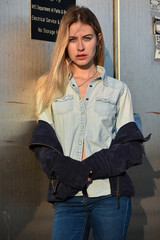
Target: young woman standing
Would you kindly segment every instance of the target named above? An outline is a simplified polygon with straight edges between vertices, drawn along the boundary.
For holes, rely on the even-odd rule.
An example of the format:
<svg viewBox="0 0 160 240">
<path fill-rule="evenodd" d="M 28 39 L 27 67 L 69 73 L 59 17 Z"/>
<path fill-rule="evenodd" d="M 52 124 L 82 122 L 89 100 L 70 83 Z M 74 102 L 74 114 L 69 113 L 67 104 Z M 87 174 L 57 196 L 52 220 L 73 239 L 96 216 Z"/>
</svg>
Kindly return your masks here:
<svg viewBox="0 0 160 240">
<path fill-rule="evenodd" d="M 41 166 L 46 173 L 50 181 L 48 195 L 48 201 L 53 203 L 55 210 L 52 236 L 52 240 L 87 240 L 89 235 L 90 227 L 92 227 L 93 235 L 95 240 L 125 240 L 131 213 L 131 198 L 134 194 L 134 190 L 130 179 L 126 172 L 128 168 L 142 163 L 142 150 L 141 143 L 146 141 L 134 122 L 133 112 L 130 92 L 126 84 L 122 82 L 107 76 L 104 67 L 104 43 L 103 36 L 100 25 L 95 15 L 88 9 L 84 7 L 72 6 L 62 18 L 53 54 L 50 71 L 39 79 L 37 86 L 37 113 L 39 121 L 34 131 L 30 147 L 35 153 L 39 161 Z"/>
</svg>

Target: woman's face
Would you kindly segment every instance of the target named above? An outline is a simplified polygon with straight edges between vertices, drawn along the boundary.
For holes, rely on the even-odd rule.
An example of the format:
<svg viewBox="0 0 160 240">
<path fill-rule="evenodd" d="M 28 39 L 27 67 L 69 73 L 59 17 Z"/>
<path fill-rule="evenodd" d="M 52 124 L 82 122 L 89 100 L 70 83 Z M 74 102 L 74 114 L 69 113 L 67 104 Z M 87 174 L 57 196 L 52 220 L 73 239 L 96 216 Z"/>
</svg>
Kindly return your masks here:
<svg viewBox="0 0 160 240">
<path fill-rule="evenodd" d="M 94 30 L 93 29 L 90 25 L 81 23 L 82 22 L 75 22 L 77 23 L 73 23 L 70 27 L 69 38 L 69 42 L 67 48 L 68 54 L 74 65 L 75 65 L 80 68 L 87 68 L 93 65 L 94 63 L 94 59 L 96 52 L 96 48 L 98 43 L 97 41 L 97 37 Z"/>
</svg>

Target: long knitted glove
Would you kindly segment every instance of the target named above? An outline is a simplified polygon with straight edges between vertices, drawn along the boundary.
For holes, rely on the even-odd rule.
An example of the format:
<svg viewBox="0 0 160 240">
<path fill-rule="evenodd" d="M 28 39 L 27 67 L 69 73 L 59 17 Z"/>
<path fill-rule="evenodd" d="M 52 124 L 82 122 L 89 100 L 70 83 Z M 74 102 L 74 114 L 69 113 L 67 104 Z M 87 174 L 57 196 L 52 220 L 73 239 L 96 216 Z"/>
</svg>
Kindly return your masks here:
<svg viewBox="0 0 160 240">
<path fill-rule="evenodd" d="M 36 146 L 34 150 L 37 159 L 38 159 L 43 170 L 47 175 L 50 178 L 55 175 L 57 179 L 61 181 L 67 185 L 74 188 L 82 189 L 87 181 L 90 172 L 90 168 L 88 165 L 84 165 L 80 162 L 57 152 L 47 147 L 40 147 Z"/>
<path fill-rule="evenodd" d="M 130 143 L 120 144 L 116 144 L 112 146 L 108 149 L 103 149 L 98 152 L 95 153 L 81 162 L 81 164 L 87 166 L 93 171 L 92 176 L 93 181 L 94 179 L 107 178 L 119 175 L 123 173 L 129 168 L 133 166 L 141 164 L 143 160 L 143 151 L 141 146 L 140 143 L 136 142 L 128 142 Z"/>
</svg>

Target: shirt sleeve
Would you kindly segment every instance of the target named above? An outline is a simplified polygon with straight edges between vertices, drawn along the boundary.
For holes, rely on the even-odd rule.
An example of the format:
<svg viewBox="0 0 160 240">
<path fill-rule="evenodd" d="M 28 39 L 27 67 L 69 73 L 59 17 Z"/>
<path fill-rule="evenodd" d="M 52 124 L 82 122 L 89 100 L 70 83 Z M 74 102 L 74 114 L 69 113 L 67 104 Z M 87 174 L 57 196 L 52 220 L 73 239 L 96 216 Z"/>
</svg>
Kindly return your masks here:
<svg viewBox="0 0 160 240">
<path fill-rule="evenodd" d="M 43 112 L 38 115 L 38 120 L 42 120 L 50 124 L 53 128 L 54 129 L 55 129 L 54 124 L 53 113 L 51 109 L 51 114 L 48 108 L 46 108 Z"/>
<path fill-rule="evenodd" d="M 118 106 L 118 111 L 116 123 L 116 129 L 117 131 L 124 125 L 130 122 L 134 122 L 134 118 L 132 102 L 131 95 L 130 91 L 126 85 L 124 85 L 124 90 L 120 98 Z"/>
</svg>

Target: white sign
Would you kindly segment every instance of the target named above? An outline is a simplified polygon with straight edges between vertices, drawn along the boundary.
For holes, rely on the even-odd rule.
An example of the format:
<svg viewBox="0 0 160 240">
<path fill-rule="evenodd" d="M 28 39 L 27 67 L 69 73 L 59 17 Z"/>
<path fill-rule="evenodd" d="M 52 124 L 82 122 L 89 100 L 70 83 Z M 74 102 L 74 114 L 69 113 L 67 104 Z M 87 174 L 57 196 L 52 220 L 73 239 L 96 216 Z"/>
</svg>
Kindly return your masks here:
<svg viewBox="0 0 160 240">
<path fill-rule="evenodd" d="M 155 43 L 156 47 L 160 48 L 160 35 L 155 35 Z"/>
<path fill-rule="evenodd" d="M 160 49 L 157 49 L 156 47 L 155 54 L 155 58 L 156 60 L 160 60 Z"/>
<path fill-rule="evenodd" d="M 150 0 L 151 10 L 153 11 L 160 12 L 160 0 Z"/>
</svg>

